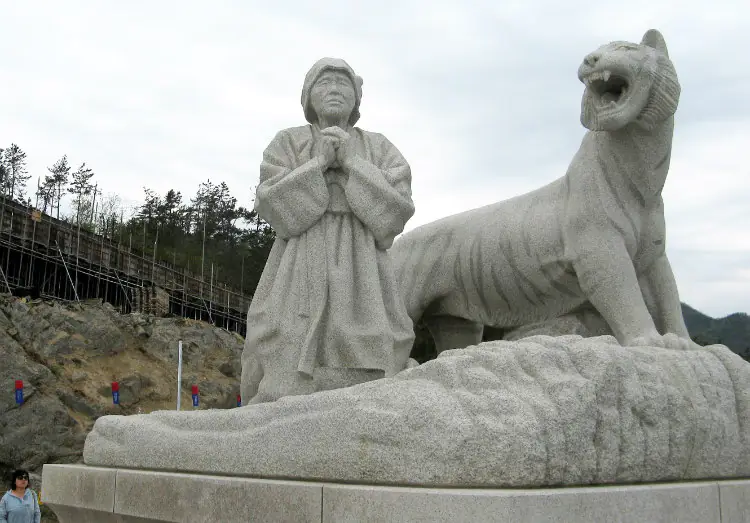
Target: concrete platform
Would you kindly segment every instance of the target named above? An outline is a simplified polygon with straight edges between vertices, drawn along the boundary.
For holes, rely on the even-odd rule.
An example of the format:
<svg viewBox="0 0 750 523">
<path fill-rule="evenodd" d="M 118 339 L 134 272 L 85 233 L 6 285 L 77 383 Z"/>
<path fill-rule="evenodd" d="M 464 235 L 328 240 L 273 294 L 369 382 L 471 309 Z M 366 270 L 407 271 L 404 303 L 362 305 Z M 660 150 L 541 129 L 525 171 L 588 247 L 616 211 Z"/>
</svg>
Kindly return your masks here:
<svg viewBox="0 0 750 523">
<path fill-rule="evenodd" d="M 455 489 L 409 488 L 273 480 L 67 465 L 44 465 L 42 498 L 57 514 L 61 523 L 196 522 L 324 522 L 328 523 L 469 522 L 550 523 L 564 522 L 673 523 L 750 523 L 750 480 L 689 482 L 642 485 L 547 489 Z"/>
</svg>

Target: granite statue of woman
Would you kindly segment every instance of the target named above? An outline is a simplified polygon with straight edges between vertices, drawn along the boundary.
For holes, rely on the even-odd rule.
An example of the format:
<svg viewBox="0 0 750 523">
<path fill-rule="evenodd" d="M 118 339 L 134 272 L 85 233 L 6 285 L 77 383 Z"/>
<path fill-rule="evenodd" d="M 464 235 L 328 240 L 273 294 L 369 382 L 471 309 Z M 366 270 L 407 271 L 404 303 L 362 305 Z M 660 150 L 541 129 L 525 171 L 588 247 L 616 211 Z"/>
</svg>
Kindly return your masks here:
<svg viewBox="0 0 750 523">
<path fill-rule="evenodd" d="M 272 401 L 284 396 L 306 394 L 320 390 L 314 378 L 318 369 L 345 374 L 362 371 L 376 377 L 387 376 L 404 369 L 408 363 L 396 355 L 408 354 L 414 338 L 413 327 L 397 292 L 394 273 L 387 250 L 415 212 L 411 196 L 411 174 L 409 165 L 399 151 L 384 136 L 354 127 L 360 116 L 362 80 L 344 60 L 324 57 L 311 68 L 304 80 L 301 102 L 308 125 L 281 130 L 263 153 L 254 209 L 275 229 L 277 236 L 248 312 L 246 340 L 242 358 L 242 398 L 250 403 Z"/>
</svg>

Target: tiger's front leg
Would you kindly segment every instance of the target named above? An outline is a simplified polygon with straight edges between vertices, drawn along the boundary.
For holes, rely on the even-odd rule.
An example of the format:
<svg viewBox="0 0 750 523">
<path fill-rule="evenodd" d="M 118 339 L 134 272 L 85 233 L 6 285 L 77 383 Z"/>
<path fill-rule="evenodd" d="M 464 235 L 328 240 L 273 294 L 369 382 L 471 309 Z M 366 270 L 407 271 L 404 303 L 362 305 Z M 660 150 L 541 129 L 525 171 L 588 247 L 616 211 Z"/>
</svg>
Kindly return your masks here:
<svg viewBox="0 0 750 523">
<path fill-rule="evenodd" d="M 673 334 L 664 336 L 660 335 L 644 300 L 632 261 L 620 238 L 595 238 L 589 235 L 586 245 L 587 249 L 579 253 L 573 264 L 582 290 L 610 327 L 622 346 L 654 346 L 680 349 L 684 348 L 679 337 Z"/>
<path fill-rule="evenodd" d="M 684 320 L 676 282 L 666 254 L 662 254 L 658 259 L 639 276 L 639 283 L 644 299 L 657 328 L 662 335 L 680 338 L 679 345 L 684 349 L 700 347 L 691 340 Z"/>
</svg>

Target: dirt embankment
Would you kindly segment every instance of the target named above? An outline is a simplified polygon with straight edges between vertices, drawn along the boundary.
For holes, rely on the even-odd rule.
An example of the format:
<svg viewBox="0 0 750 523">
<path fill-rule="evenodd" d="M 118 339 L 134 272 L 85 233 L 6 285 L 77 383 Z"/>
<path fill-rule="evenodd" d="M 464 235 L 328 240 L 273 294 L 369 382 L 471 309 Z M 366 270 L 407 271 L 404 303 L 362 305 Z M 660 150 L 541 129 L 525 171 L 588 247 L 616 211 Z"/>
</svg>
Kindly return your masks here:
<svg viewBox="0 0 750 523">
<path fill-rule="evenodd" d="M 192 409 L 191 385 L 199 385 L 201 408 L 233 408 L 239 393 L 240 361 L 243 340 L 240 336 L 201 322 L 179 318 L 153 318 L 139 314 L 121 315 L 109 305 L 96 302 L 73 304 L 16 298 L 0 294 L 0 476 L 4 477 L 14 468 L 25 468 L 39 474 L 44 463 L 79 463 L 85 437 L 97 417 L 107 414 L 129 414 L 176 408 L 178 340 L 183 340 L 182 409 Z M 25 401 L 20 407 L 15 402 L 15 380 L 23 380 Z M 120 382 L 120 405 L 113 405 L 111 390 L 112 381 Z"/>
</svg>

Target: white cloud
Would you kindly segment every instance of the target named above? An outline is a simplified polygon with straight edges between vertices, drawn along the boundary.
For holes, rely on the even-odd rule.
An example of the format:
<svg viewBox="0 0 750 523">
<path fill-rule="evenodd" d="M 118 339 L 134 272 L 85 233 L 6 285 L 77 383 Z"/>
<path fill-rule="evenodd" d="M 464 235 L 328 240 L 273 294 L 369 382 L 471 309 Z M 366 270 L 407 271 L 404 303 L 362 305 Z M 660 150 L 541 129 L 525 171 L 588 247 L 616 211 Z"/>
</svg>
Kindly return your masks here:
<svg viewBox="0 0 750 523">
<path fill-rule="evenodd" d="M 251 203 L 262 152 L 277 130 L 304 123 L 298 97 L 306 70 L 321 56 L 342 56 L 365 78 L 361 127 L 384 133 L 404 154 L 412 166 L 417 213 L 407 227 L 521 194 L 563 175 L 584 133 L 578 119 L 582 88 L 575 73 L 582 56 L 608 40 L 638 40 L 648 27 L 663 30 L 683 88 L 670 174 L 665 191 L 669 253 L 685 301 L 715 316 L 750 308 L 750 286 L 746 269 L 750 264 L 748 154 L 750 111 L 745 92 L 750 75 L 742 50 L 748 48 L 749 11 L 732 0 L 709 4 L 673 0 L 616 2 L 480 1 L 469 3 L 393 1 L 364 5 L 336 0 L 326 3 L 286 2 L 261 6 L 254 2 L 198 3 L 39 2 L 30 0 L 4 6 L 0 45 L 3 49 L 3 117 L 0 121 L 0 147 L 15 142 L 28 152 L 30 174 L 43 177 L 48 166 L 65 153 L 74 166 L 87 161 L 105 192 L 116 192 L 129 202 L 141 198 L 143 185 L 162 193 L 176 187 L 188 200 L 202 180 L 226 181 L 243 205 Z"/>
</svg>

